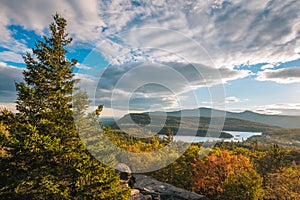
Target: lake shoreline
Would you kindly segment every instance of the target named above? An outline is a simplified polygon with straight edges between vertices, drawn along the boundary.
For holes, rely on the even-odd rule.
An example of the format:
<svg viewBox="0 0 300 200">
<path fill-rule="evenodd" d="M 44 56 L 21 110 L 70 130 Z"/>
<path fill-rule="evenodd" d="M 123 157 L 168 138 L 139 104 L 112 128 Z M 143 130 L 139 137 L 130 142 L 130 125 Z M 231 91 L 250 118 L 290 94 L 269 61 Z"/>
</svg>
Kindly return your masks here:
<svg viewBox="0 0 300 200">
<path fill-rule="evenodd" d="M 257 136 L 262 135 L 262 132 L 249 132 L 231 131 L 222 131 L 233 136 L 232 138 L 213 137 L 202 137 L 198 136 L 182 135 L 175 135 L 174 137 L 174 141 L 180 141 L 189 143 L 198 142 L 222 142 L 220 141 L 229 142 L 241 142 L 245 141 L 249 138 L 253 136 Z M 165 135 L 161 135 L 159 136 L 165 137 Z"/>
</svg>

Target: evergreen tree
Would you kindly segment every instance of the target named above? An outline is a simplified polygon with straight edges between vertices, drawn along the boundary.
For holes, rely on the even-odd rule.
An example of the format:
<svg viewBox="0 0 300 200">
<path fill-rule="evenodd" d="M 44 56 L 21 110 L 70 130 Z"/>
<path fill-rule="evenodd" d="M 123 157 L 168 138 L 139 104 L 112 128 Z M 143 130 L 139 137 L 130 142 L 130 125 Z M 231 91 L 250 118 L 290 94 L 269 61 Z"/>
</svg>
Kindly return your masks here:
<svg viewBox="0 0 300 200">
<path fill-rule="evenodd" d="M 74 75 L 71 68 L 78 62 L 74 59 L 70 62 L 65 55 L 67 52 L 65 48 L 72 40 L 65 31 L 67 23 L 65 19 L 56 14 L 54 17 L 54 22 L 49 25 L 51 33 L 50 37 L 43 36 L 44 41 L 37 41 L 33 50 L 32 48 L 33 55 L 28 53 L 23 57 L 28 69 L 23 72 L 25 82 L 15 84 L 18 93 L 17 108 L 23 116 L 27 117 L 30 123 L 37 123 L 42 119 L 47 119 L 49 123 L 52 123 L 58 126 L 64 127 L 68 129 L 72 129 L 74 124 L 72 118 L 72 112 L 70 108 L 70 104 L 72 100 L 72 95 L 74 84 L 78 81 L 74 79 Z"/>
<path fill-rule="evenodd" d="M 119 184 L 119 177 L 112 168 L 104 166 L 90 155 L 81 141 L 76 130 L 71 106 L 73 89 L 76 82 L 71 68 L 76 64 L 76 60 L 69 61 L 65 56 L 67 52 L 65 48 L 72 40 L 65 31 L 67 23 L 60 15 L 56 14 L 53 22 L 49 26 L 51 33 L 50 37 L 44 36 L 44 41 L 38 41 L 32 54 L 27 53 L 24 59 L 28 69 L 23 73 L 25 82 L 16 84 L 18 94 L 17 107 L 20 113 L 14 114 L 5 110 L 0 113 L 0 121 L 5 130 L 0 129 L 0 148 L 5 154 L 0 163 L 0 198 L 23 199 L 125 199 L 129 194 L 127 188 L 121 188 Z M 79 109 L 73 110 L 82 116 L 89 102 L 86 95 L 83 94 Z"/>
</svg>

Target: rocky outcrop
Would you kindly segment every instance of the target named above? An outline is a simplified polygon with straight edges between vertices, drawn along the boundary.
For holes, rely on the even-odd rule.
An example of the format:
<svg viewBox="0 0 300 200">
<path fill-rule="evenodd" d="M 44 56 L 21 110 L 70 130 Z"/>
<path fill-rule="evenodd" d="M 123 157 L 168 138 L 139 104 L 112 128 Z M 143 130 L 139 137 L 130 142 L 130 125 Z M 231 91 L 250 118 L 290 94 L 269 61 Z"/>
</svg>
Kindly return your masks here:
<svg viewBox="0 0 300 200">
<path fill-rule="evenodd" d="M 131 196 L 130 200 L 209 200 L 205 196 L 199 195 L 195 193 L 191 192 L 185 190 L 166 183 L 160 182 L 151 177 L 144 175 L 138 174 L 132 175 L 135 179 L 135 183 L 131 192 Z"/>
<path fill-rule="evenodd" d="M 132 188 L 135 182 L 134 177 L 132 177 L 132 173 L 130 167 L 123 163 L 119 163 L 117 167 L 116 168 L 116 173 L 117 171 L 120 175 L 120 185 L 123 187 L 128 187 L 128 186 Z"/>
<path fill-rule="evenodd" d="M 127 165 L 123 163 L 118 163 L 120 164 L 116 167 L 116 171 L 120 174 L 120 185 L 124 187 L 131 187 L 131 195 L 130 200 L 209 200 L 206 197 L 174 186 L 169 184 L 158 181 L 151 177 L 144 175 L 138 174 L 132 175 L 131 170 Z"/>
</svg>

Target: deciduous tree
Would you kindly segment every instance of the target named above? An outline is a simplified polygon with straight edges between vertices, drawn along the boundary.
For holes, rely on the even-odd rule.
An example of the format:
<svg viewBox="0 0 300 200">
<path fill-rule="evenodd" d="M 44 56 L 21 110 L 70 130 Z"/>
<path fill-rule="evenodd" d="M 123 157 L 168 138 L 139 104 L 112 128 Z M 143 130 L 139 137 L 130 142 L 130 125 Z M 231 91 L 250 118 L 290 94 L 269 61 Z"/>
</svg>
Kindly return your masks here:
<svg viewBox="0 0 300 200">
<path fill-rule="evenodd" d="M 293 166 L 291 167 L 287 167 L 277 171 L 278 172 L 269 173 L 266 178 L 266 199 L 278 200 L 281 199 L 296 200 L 300 199 L 300 168 L 297 166 Z"/>
<path fill-rule="evenodd" d="M 213 199 L 220 199 L 224 192 L 224 185 L 226 180 L 231 173 L 237 174 L 238 173 L 246 173 L 254 170 L 254 166 L 252 162 L 251 162 L 249 158 L 242 155 L 231 155 L 228 150 L 216 150 L 204 159 L 197 159 L 193 164 L 193 168 L 194 176 L 192 177 L 193 189 L 195 192 L 206 195 Z M 239 179 L 242 177 L 235 177 L 235 178 Z M 233 179 L 233 177 L 230 178 Z"/>
</svg>

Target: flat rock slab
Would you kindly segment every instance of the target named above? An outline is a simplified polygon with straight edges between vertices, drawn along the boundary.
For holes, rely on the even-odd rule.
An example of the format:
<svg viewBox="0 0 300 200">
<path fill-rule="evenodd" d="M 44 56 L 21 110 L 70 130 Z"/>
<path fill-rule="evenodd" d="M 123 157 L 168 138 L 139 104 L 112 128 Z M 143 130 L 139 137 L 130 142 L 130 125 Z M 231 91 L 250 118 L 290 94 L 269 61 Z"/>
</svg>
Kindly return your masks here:
<svg viewBox="0 0 300 200">
<path fill-rule="evenodd" d="M 179 188 L 169 184 L 158 181 L 155 179 L 151 177 L 145 175 L 137 174 L 136 174 L 132 176 L 134 176 L 136 183 L 134 184 L 134 188 L 139 190 L 140 192 L 139 197 L 132 196 L 131 199 L 137 200 L 141 199 L 142 200 L 144 195 L 146 198 L 143 199 L 150 199 L 149 197 L 151 196 L 151 199 L 159 200 L 209 200 L 207 197 Z"/>
</svg>

